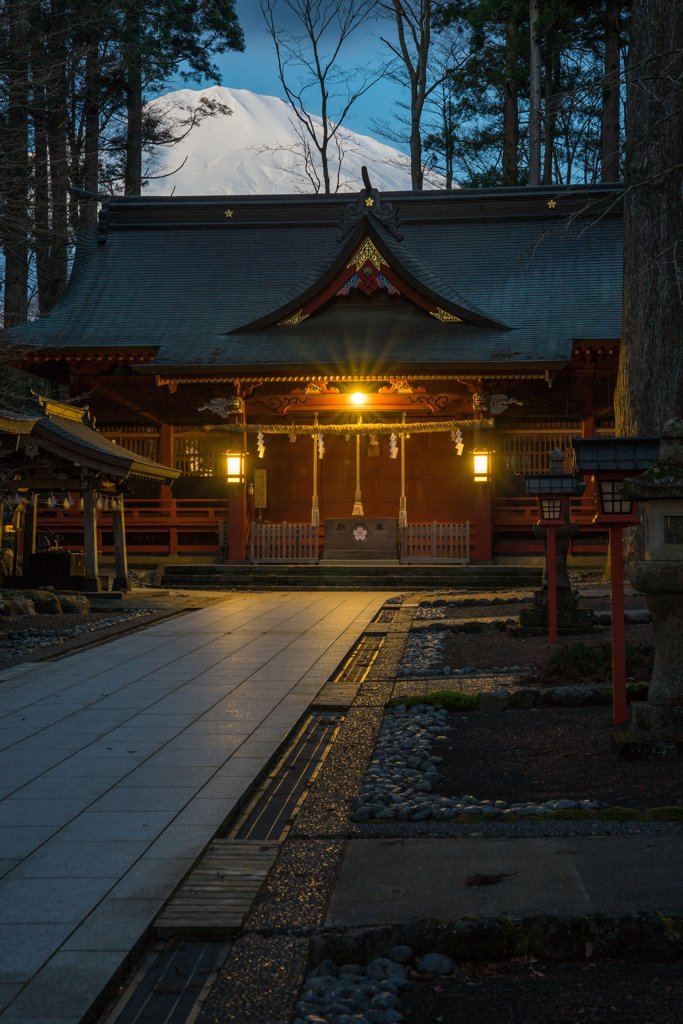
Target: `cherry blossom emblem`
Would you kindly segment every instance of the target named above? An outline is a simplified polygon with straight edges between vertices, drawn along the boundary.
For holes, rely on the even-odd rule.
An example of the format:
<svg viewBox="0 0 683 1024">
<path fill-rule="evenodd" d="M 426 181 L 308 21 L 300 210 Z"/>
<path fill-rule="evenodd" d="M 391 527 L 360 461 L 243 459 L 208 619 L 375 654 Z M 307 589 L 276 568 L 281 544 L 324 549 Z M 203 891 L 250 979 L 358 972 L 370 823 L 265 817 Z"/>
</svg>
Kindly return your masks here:
<svg viewBox="0 0 683 1024">
<path fill-rule="evenodd" d="M 353 530 L 353 535 L 357 541 L 364 541 L 368 533 L 367 529 L 364 526 L 360 525 Z"/>
</svg>

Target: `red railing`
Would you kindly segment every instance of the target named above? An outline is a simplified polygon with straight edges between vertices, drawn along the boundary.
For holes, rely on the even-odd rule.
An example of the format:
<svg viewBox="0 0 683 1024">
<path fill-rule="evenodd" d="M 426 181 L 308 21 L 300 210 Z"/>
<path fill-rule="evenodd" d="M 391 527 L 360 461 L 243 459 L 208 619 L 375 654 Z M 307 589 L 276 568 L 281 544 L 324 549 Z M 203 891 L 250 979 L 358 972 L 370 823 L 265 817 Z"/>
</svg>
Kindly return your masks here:
<svg viewBox="0 0 683 1024">
<path fill-rule="evenodd" d="M 127 549 L 130 554 L 150 554 L 162 556 L 171 556 L 179 554 L 219 554 L 219 521 L 228 518 L 228 501 L 218 499 L 130 499 L 125 501 L 125 518 Z M 61 537 L 63 546 L 76 550 L 83 550 L 83 532 L 82 515 L 77 504 L 69 510 L 40 508 L 37 528 L 38 532 L 48 529 Z M 107 510 L 98 510 L 98 548 L 104 554 L 113 554 L 112 512 Z"/>
</svg>

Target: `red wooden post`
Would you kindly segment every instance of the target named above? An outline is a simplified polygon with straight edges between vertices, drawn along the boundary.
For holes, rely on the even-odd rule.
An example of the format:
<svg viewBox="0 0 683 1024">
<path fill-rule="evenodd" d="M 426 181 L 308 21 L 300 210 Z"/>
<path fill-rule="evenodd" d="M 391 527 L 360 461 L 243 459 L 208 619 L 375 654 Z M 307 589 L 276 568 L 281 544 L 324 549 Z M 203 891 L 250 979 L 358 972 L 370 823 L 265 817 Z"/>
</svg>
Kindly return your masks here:
<svg viewBox="0 0 683 1024">
<path fill-rule="evenodd" d="M 474 484 L 475 492 L 474 521 L 474 550 L 476 557 L 476 562 L 490 563 L 492 559 L 492 501 L 490 484 Z"/>
<path fill-rule="evenodd" d="M 612 645 L 613 705 L 614 724 L 622 724 L 627 722 L 625 651 L 624 600 L 623 581 L 623 529 L 621 525 L 612 525 L 611 530 L 611 599 Z"/>
<path fill-rule="evenodd" d="M 229 498 L 228 521 L 229 561 L 245 562 L 246 554 L 247 526 L 247 489 L 246 476 L 243 484 L 229 484 L 228 489 Z M 245 452 L 246 451 L 247 441 L 247 434 L 232 435 Z M 246 423 L 246 413 L 242 413 L 235 422 Z"/>
<path fill-rule="evenodd" d="M 557 642 L 557 607 L 556 574 L 555 533 L 555 526 L 547 526 L 547 555 L 548 577 L 548 602 L 549 624 L 549 638 L 550 642 Z"/>
</svg>

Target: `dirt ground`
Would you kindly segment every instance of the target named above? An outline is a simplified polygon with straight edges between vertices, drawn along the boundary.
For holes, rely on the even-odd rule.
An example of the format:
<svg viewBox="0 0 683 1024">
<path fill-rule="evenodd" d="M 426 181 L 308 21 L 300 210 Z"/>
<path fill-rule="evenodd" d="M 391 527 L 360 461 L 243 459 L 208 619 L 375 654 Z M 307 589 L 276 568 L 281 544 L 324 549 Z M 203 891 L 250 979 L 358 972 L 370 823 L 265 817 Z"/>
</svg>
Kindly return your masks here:
<svg viewBox="0 0 683 1024">
<path fill-rule="evenodd" d="M 472 665 L 478 668 L 488 668 L 518 665 L 536 670 L 546 666 L 550 657 L 557 648 L 580 642 L 596 648 L 611 644 L 611 629 L 605 628 L 602 632 L 559 637 L 557 644 L 551 644 L 546 637 L 511 637 L 505 632 L 491 632 L 468 634 L 459 633 L 448 636 L 441 641 L 445 649 L 444 664 L 458 670 Z M 647 681 L 652 669 L 646 655 L 654 649 L 654 628 L 647 623 L 625 627 L 626 642 L 634 649 L 630 671 L 627 663 L 627 674 L 631 677 L 628 681 Z M 544 685 L 560 685 L 564 682 L 574 684 L 582 681 L 582 676 L 547 681 L 539 680 Z M 592 682 L 607 681 L 608 673 L 599 673 L 585 681 Z"/>
<path fill-rule="evenodd" d="M 455 978 L 415 982 L 413 990 L 402 995 L 402 1010 L 406 1024 L 681 1024 L 683 1020 L 683 974 L 680 963 L 657 964 L 638 961 L 616 961 L 572 963 L 539 962 L 532 960 L 526 963 L 512 962 L 497 964 L 460 965 Z"/>
<path fill-rule="evenodd" d="M 538 803 L 553 799 L 596 799 L 610 804 L 643 810 L 654 807 L 683 805 L 683 760 L 625 762 L 615 760 L 610 749 L 610 733 L 615 731 L 611 707 L 516 710 L 494 713 L 471 712 L 449 714 L 448 719 L 456 732 L 447 734 L 450 742 L 438 744 L 438 755 L 444 759 L 438 769 L 442 779 L 435 791 L 441 795 L 458 797 L 470 794 L 479 799 L 504 800 L 509 803 L 531 801 Z"/>
</svg>

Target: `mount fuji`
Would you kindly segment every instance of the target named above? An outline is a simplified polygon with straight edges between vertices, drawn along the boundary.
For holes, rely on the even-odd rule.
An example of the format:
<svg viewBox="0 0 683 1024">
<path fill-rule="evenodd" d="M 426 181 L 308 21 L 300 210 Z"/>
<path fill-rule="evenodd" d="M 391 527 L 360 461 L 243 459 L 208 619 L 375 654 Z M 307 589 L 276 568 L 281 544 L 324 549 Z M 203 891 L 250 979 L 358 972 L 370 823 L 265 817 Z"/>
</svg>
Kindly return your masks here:
<svg viewBox="0 0 683 1024">
<path fill-rule="evenodd" d="M 287 103 L 278 97 L 260 95 L 250 91 L 214 86 L 203 90 L 184 89 L 169 93 L 150 102 L 171 115 L 182 116 L 189 106 L 196 107 L 202 96 L 217 101 L 231 108 L 231 115 L 206 118 L 175 146 L 158 149 L 153 156 L 145 195 L 223 195 L 310 193 L 317 191 L 305 174 L 302 150 L 294 126 L 294 116 Z M 361 165 L 367 166 L 373 186 L 386 191 L 409 190 L 411 186 L 408 158 L 396 149 L 367 136 L 345 130 L 339 192 L 355 192 L 362 188 Z M 339 162 L 331 160 L 331 166 L 336 180 Z M 329 149 L 337 157 L 336 146 Z"/>
</svg>

